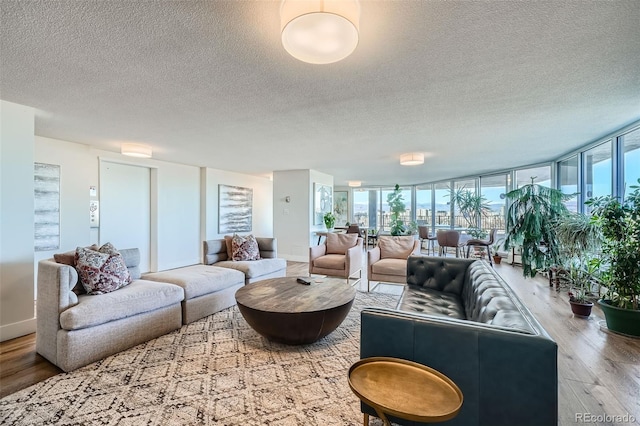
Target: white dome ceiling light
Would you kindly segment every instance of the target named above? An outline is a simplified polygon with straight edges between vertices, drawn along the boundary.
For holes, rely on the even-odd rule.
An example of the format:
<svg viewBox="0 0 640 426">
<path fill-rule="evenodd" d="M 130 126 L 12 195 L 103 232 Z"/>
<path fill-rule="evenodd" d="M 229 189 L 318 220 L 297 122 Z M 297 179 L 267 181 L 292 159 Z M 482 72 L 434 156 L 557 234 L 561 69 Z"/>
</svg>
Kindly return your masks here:
<svg viewBox="0 0 640 426">
<path fill-rule="evenodd" d="M 313 64 L 327 64 L 339 61 L 350 55 L 355 49 L 359 40 L 359 30 L 360 8 L 358 0 L 283 0 L 280 9 L 281 20 L 282 42 L 286 51 L 298 60 Z"/>
<path fill-rule="evenodd" d="M 400 158 L 400 164 L 406 166 L 420 165 L 424 163 L 424 154 L 420 153 L 409 153 L 407 154 L 402 154 Z"/>
</svg>

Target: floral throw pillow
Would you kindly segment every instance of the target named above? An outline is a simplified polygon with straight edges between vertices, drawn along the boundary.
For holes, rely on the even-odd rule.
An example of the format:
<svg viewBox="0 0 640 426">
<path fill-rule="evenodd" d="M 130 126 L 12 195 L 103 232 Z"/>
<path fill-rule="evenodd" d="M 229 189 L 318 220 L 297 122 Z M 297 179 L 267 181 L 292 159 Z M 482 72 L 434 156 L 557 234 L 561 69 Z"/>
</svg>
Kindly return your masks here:
<svg viewBox="0 0 640 426">
<path fill-rule="evenodd" d="M 125 286 L 131 282 L 131 278 L 122 255 L 109 243 L 106 243 L 96 251 L 88 248 L 78 247 L 75 254 L 76 268 L 80 280 L 87 293 L 91 295 L 98 295 L 108 293 L 116 290 Z"/>
<path fill-rule="evenodd" d="M 248 235 L 244 237 L 234 234 L 232 241 L 232 261 L 238 261 L 259 260 L 260 258 L 259 250 L 257 241 L 253 235 Z"/>
</svg>

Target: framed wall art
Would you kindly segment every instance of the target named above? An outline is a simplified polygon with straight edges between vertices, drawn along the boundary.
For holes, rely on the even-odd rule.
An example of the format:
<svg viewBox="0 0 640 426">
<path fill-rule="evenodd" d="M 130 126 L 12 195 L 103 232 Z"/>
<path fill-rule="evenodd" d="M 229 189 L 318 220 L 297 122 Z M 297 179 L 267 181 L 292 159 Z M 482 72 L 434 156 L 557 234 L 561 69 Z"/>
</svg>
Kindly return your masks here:
<svg viewBox="0 0 640 426">
<path fill-rule="evenodd" d="M 219 222 L 218 232 L 222 234 L 240 232 L 250 232 L 252 229 L 252 189 L 234 186 L 219 184 L 219 216 L 218 214 Z"/>
<path fill-rule="evenodd" d="M 336 226 L 344 226 L 349 221 L 348 214 L 348 191 L 334 191 L 333 210 L 334 214 L 336 217 Z"/>
<path fill-rule="evenodd" d="M 34 163 L 34 251 L 46 251 L 59 249 L 60 239 L 60 166 L 41 163 Z"/>
<path fill-rule="evenodd" d="M 318 183 L 314 183 L 314 225 L 320 225 L 324 224 L 323 218 L 325 213 L 332 212 L 333 208 L 333 203 L 332 199 L 333 191 L 332 186 L 322 184 Z"/>
</svg>

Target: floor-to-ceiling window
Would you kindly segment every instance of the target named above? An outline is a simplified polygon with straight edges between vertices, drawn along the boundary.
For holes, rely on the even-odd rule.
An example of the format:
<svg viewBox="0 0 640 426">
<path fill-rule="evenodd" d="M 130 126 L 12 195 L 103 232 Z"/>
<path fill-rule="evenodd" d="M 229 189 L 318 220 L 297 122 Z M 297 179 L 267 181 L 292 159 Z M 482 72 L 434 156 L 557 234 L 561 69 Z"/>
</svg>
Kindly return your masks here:
<svg viewBox="0 0 640 426">
<path fill-rule="evenodd" d="M 622 136 L 623 166 L 624 192 L 625 198 L 632 190 L 629 186 L 638 184 L 637 180 L 640 178 L 640 127 Z"/>
<path fill-rule="evenodd" d="M 440 182 L 435 184 L 434 183 L 435 201 L 434 209 L 435 221 L 435 228 L 438 229 L 451 228 L 451 216 L 450 193 L 450 182 Z"/>
<path fill-rule="evenodd" d="M 584 152 L 583 156 L 584 184 L 583 195 L 582 200 L 583 202 L 593 197 L 603 196 L 612 194 L 612 142 L 609 140 Z M 585 206 L 585 211 L 588 211 L 588 206 Z"/>
<path fill-rule="evenodd" d="M 577 193 L 579 192 L 578 185 L 578 156 L 576 155 L 559 162 L 558 175 L 559 189 L 565 194 L 576 194 L 564 203 L 569 210 L 569 211 L 576 212 L 578 211 L 578 197 Z"/>
<path fill-rule="evenodd" d="M 432 204 L 433 185 L 429 184 L 425 185 L 420 185 L 416 186 L 416 222 L 420 225 L 425 225 L 429 227 L 431 232 L 433 213 L 434 210 Z"/>
<path fill-rule="evenodd" d="M 353 222 L 367 228 L 377 228 L 377 209 L 378 205 L 377 200 L 378 189 L 369 189 L 363 188 L 353 190 Z"/>
<path fill-rule="evenodd" d="M 486 230 L 490 230 L 494 228 L 498 230 L 498 234 L 503 235 L 505 232 L 505 221 L 506 195 L 508 187 L 509 174 L 501 174 L 490 176 L 482 176 L 480 179 L 480 188 L 481 194 L 488 204 L 491 211 L 481 217 L 481 229 Z"/>
</svg>

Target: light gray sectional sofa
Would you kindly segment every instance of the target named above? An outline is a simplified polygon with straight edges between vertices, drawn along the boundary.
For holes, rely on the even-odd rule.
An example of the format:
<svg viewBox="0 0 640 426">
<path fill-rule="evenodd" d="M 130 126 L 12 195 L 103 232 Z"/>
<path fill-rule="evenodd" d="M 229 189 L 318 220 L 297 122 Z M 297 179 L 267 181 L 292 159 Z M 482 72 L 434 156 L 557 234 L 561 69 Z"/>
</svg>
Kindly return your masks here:
<svg viewBox="0 0 640 426">
<path fill-rule="evenodd" d="M 241 287 L 245 285 L 245 275 L 241 272 L 233 269 L 204 265 L 194 265 L 161 272 L 145 274 L 142 279 L 153 281 L 175 284 L 184 289 L 185 297 L 182 303 L 182 320 L 185 325 L 202 318 L 229 307 L 235 305 L 235 292 Z"/>
<path fill-rule="evenodd" d="M 204 241 L 204 264 L 219 267 L 234 269 L 245 273 L 245 284 L 265 279 L 282 277 L 286 277 L 286 260 L 277 258 L 277 239 L 256 237 L 260 254 L 260 260 L 242 261 L 231 261 L 231 236 L 225 236 L 225 239 L 217 239 Z"/>
<path fill-rule="evenodd" d="M 227 260 L 225 240 L 213 240 L 205 242 L 206 260 L 217 265 L 194 265 L 161 272 L 145 274 L 142 278 L 139 269 L 140 255 L 138 249 L 127 249 L 119 250 L 133 280 L 130 284 L 109 293 L 97 295 L 76 294 L 73 288 L 79 285 L 78 274 L 73 265 L 56 262 L 52 259 L 40 261 L 38 265 L 36 351 L 66 372 L 73 370 L 177 329 L 182 326 L 227 308 L 235 304 L 235 292 L 246 283 L 268 278 L 286 276 L 286 260 L 277 258 L 276 238 L 257 238 L 262 260 L 236 262 Z M 74 257 L 72 252 L 62 254 L 71 264 Z"/>
<path fill-rule="evenodd" d="M 73 370 L 182 327 L 182 313 L 181 302 L 184 298 L 184 289 L 173 284 L 141 280 L 138 267 L 140 258 L 138 249 L 120 250 L 133 280 L 130 284 L 110 293 L 99 295 L 76 294 L 72 290 L 79 280 L 74 266 L 58 263 L 52 260 L 41 260 L 38 265 L 36 350 L 45 358 L 65 371 Z"/>
</svg>

